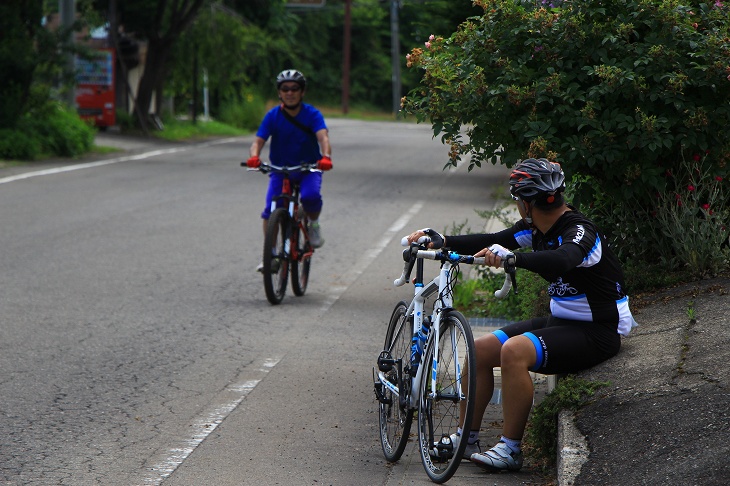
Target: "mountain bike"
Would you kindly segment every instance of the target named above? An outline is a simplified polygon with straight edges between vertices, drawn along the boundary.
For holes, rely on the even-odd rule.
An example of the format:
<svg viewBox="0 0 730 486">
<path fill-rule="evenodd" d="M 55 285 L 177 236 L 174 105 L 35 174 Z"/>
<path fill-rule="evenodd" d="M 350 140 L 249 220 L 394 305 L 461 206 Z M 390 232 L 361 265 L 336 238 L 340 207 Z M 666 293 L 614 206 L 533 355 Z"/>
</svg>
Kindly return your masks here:
<svg viewBox="0 0 730 486">
<path fill-rule="evenodd" d="M 379 355 L 374 373 L 375 394 L 379 404 L 379 426 L 381 443 L 385 458 L 390 462 L 398 461 L 405 450 L 414 416 L 418 419 L 418 447 L 422 463 L 430 479 L 440 484 L 451 478 L 458 468 L 467 444 L 466 440 L 452 442 L 460 423 L 471 423 L 475 399 L 468 392 L 475 389 L 475 355 L 473 335 L 467 319 L 453 307 L 453 288 L 457 280 L 460 264 L 484 264 L 484 258 L 460 255 L 447 249 L 429 250 L 421 243 L 413 243 L 402 253 L 405 264 L 401 277 L 394 281 L 394 286 L 403 286 L 409 279 L 415 263 L 416 270 L 414 299 L 409 303 L 402 301 L 395 306 L 388 325 L 384 349 Z M 507 295 L 515 281 L 514 258 L 504 262 L 506 273 L 504 285 L 494 295 L 501 298 Z M 430 282 L 424 284 L 424 258 L 441 262 L 440 274 Z M 425 315 L 425 303 L 433 298 L 431 315 Z M 460 422 L 460 407 L 464 413 Z"/>
<path fill-rule="evenodd" d="M 290 272 L 292 291 L 297 296 L 303 296 L 306 292 L 314 249 L 310 242 L 308 232 L 308 219 L 300 204 L 300 184 L 290 178 L 289 174 L 304 171 L 317 172 L 316 163 L 282 167 L 263 162 L 256 170 L 267 174 L 273 172 L 284 174 L 282 193 L 274 197 L 271 203 L 271 211 L 264 239 L 263 260 L 263 278 L 266 295 L 271 304 L 276 305 L 282 302 L 286 292 L 287 280 Z M 241 162 L 242 167 L 247 163 Z"/>
</svg>

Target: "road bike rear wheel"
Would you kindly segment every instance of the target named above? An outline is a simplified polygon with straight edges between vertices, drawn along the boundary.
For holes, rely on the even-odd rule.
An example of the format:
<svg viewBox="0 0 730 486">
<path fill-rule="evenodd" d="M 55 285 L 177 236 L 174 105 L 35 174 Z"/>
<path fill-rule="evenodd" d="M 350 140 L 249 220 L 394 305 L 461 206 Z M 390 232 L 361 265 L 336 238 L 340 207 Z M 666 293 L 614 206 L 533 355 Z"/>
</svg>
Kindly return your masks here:
<svg viewBox="0 0 730 486">
<path fill-rule="evenodd" d="M 263 277 L 266 296 L 270 303 L 276 305 L 282 301 L 286 290 L 289 266 L 289 256 L 287 252 L 286 243 L 289 236 L 289 214 L 285 209 L 279 208 L 272 213 L 269 220 L 265 238 L 263 257 Z"/>
<path fill-rule="evenodd" d="M 414 410 L 409 406 L 411 384 L 410 365 L 410 354 L 412 334 L 412 321 L 406 314 L 408 305 L 402 301 L 396 305 L 389 322 L 384 349 L 393 360 L 400 360 L 401 366 L 394 365 L 391 370 L 385 373 L 387 380 L 394 385 L 399 387 L 400 396 L 396 395 L 383 386 L 380 386 L 385 400 L 379 401 L 379 424 L 381 443 L 385 458 L 390 462 L 398 461 L 402 455 L 407 444 L 413 417 Z"/>
<path fill-rule="evenodd" d="M 459 413 L 462 402 L 466 402 L 466 412 L 462 423 L 470 424 L 472 419 L 474 404 L 473 396 L 466 391 L 475 390 L 475 355 L 473 335 L 467 320 L 462 314 L 456 311 L 448 311 L 441 319 L 439 341 L 429 340 L 422 365 L 427 367 L 422 374 L 420 382 L 420 397 L 418 409 L 418 427 L 419 449 L 424 467 L 431 480 L 437 483 L 442 483 L 450 479 L 458 468 L 467 444 L 467 440 L 459 440 L 456 447 L 451 440 L 459 426 Z M 435 394 L 432 385 L 435 379 Z"/>
<path fill-rule="evenodd" d="M 295 225 L 297 226 L 293 229 L 291 241 L 292 248 L 296 248 L 296 259 L 292 259 L 291 264 L 291 268 L 292 290 L 296 296 L 303 296 L 306 292 L 311 264 L 312 248 L 308 240 L 304 236 L 299 225 Z"/>
</svg>

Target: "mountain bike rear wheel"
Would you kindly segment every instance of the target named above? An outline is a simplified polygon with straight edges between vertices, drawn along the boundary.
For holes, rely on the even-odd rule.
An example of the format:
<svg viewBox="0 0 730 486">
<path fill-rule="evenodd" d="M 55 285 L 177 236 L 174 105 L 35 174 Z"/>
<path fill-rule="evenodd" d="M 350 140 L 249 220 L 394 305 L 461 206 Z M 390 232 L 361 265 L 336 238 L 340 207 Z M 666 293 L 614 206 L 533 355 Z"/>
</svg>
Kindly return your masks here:
<svg viewBox="0 0 730 486">
<path fill-rule="evenodd" d="M 296 259 L 292 259 L 291 264 L 291 268 L 292 290 L 296 296 L 303 296 L 306 292 L 311 264 L 312 248 L 308 241 L 304 236 L 300 226 L 296 225 L 292 232 L 291 247 L 296 249 Z"/>
<path fill-rule="evenodd" d="M 424 467 L 431 480 L 440 484 L 451 478 L 458 468 L 468 441 L 460 439 L 455 446 L 451 439 L 457 432 L 459 425 L 459 413 L 462 402 L 466 403 L 463 424 L 471 424 L 474 406 L 474 397 L 467 392 L 475 390 L 476 376 L 475 355 L 473 335 L 467 320 L 461 313 L 451 310 L 441 317 L 439 341 L 429 340 L 423 363 L 427 368 L 422 374 L 419 386 L 421 396 L 418 408 L 418 427 L 419 449 Z M 435 394 L 432 385 L 435 379 Z"/>
<path fill-rule="evenodd" d="M 386 337 L 384 350 L 395 360 L 400 360 L 401 366 L 394 365 L 391 370 L 386 373 L 386 379 L 394 385 L 399 387 L 400 396 L 395 395 L 384 386 L 380 386 L 387 404 L 379 400 L 379 424 L 381 443 L 385 458 L 390 462 L 394 462 L 400 459 L 407 444 L 413 417 L 414 409 L 409 406 L 411 384 L 410 365 L 410 356 L 412 333 L 412 322 L 406 314 L 408 306 L 405 302 L 401 301 L 396 306 L 391 316 Z"/>
<path fill-rule="evenodd" d="M 286 243 L 289 237 L 289 214 L 285 209 L 279 208 L 272 213 L 269 219 L 264 243 L 263 262 L 263 277 L 266 296 L 270 303 L 275 305 L 281 303 L 285 294 L 289 268 L 289 256 L 287 252 Z"/>
</svg>

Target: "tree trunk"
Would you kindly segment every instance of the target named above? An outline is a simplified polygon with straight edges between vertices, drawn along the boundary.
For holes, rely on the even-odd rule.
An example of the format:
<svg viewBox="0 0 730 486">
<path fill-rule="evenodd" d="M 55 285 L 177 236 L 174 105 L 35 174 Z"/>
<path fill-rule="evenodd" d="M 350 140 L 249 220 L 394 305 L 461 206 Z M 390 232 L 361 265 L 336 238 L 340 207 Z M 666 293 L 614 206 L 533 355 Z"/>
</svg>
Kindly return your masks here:
<svg viewBox="0 0 730 486">
<path fill-rule="evenodd" d="M 135 110 L 140 120 L 149 118 L 153 94 L 157 91 L 162 92 L 167 66 L 167 62 L 173 46 L 182 32 L 188 27 L 204 4 L 204 0 L 158 0 L 154 22 L 153 26 L 145 28 L 145 32 L 148 42 L 146 59 L 144 65 L 144 70 L 138 86 Z M 153 113 L 157 116 L 156 107 Z M 167 18 L 167 22 L 162 21 Z"/>
</svg>

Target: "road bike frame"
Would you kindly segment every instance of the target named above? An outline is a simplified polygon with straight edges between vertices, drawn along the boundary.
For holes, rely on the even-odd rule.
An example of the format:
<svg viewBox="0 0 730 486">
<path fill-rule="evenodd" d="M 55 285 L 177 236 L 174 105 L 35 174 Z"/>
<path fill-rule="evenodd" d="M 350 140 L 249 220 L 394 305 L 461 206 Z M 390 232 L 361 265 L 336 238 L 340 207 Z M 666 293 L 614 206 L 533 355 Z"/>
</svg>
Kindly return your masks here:
<svg viewBox="0 0 730 486">
<path fill-rule="evenodd" d="M 406 312 L 408 316 L 413 315 L 412 336 L 417 335 L 423 328 L 425 301 L 436 293 L 437 297 L 433 311 L 431 329 L 429 333 L 427 342 L 424 346 L 424 351 L 430 341 L 439 339 L 441 318 L 445 310 L 453 308 L 453 292 L 450 281 L 450 274 L 454 266 L 452 262 L 459 263 L 484 264 L 484 258 L 476 258 L 469 256 L 462 256 L 456 253 L 450 252 L 448 258 L 444 260 L 438 276 L 425 285 L 423 283 L 423 259 L 436 259 L 440 252 L 424 250 L 417 250 L 416 259 L 416 278 L 414 284 L 415 292 Z M 424 359 L 425 353 L 421 353 L 420 362 L 416 376 L 412 377 L 411 391 L 409 399 L 409 407 L 416 408 L 420 399 L 420 389 L 415 385 L 421 381 L 425 366 Z M 438 362 L 438 348 L 436 346 L 432 369 L 431 394 L 436 395 L 436 373 Z M 378 378 L 393 394 L 400 397 L 400 390 L 386 379 L 383 372 L 379 370 Z M 410 272 L 407 262 L 402 276 L 394 282 L 394 286 L 402 286 L 408 281 Z M 457 393 L 462 396 L 461 382 L 459 379 Z M 458 358 L 458 350 L 454 349 L 455 358 Z"/>
<path fill-rule="evenodd" d="M 471 393 L 476 385 L 474 340 L 469 323 L 463 315 L 453 308 L 453 288 L 460 263 L 483 264 L 485 259 L 462 255 L 446 250 L 426 250 L 424 244 L 413 243 L 403 253 L 405 264 L 401 277 L 395 280 L 394 285 L 401 286 L 408 282 L 414 265 L 416 269 L 414 296 L 410 303 L 401 302 L 396 305 L 389 323 L 385 346 L 378 359 L 374 373 L 375 393 L 378 400 L 381 441 L 386 459 L 391 462 L 398 461 L 405 448 L 414 414 L 418 409 L 418 436 L 421 459 L 427 473 L 434 482 L 441 483 L 447 481 L 457 469 L 467 442 L 455 440 L 458 423 L 470 423 L 475 401 Z M 438 276 L 425 285 L 423 281 L 423 259 L 439 260 L 442 264 Z M 504 286 L 494 294 L 498 297 L 506 296 L 514 282 L 514 255 L 503 262 L 507 267 Z M 423 331 L 426 320 L 426 301 L 435 296 L 429 329 L 425 338 Z M 425 345 L 419 349 L 419 343 L 425 339 Z"/>
</svg>

